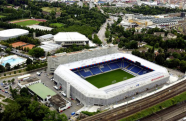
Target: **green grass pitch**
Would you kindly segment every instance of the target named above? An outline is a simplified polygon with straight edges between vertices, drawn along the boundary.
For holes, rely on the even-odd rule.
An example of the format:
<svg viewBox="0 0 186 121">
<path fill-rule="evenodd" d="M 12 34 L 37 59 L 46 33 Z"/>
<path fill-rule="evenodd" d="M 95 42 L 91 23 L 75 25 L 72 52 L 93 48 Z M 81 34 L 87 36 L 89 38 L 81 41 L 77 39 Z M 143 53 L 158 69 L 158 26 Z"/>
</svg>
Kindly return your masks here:
<svg viewBox="0 0 186 121">
<path fill-rule="evenodd" d="M 30 25 L 39 24 L 41 22 L 33 20 L 27 20 L 29 21 L 24 21 L 15 23 L 15 24 L 25 26 Z"/>
<path fill-rule="evenodd" d="M 98 88 L 101 88 L 112 84 L 117 83 L 121 81 L 129 79 L 134 77 L 134 76 L 120 69 L 119 69 L 117 70 L 116 70 L 105 73 L 90 77 L 86 78 L 87 81 Z"/>
</svg>

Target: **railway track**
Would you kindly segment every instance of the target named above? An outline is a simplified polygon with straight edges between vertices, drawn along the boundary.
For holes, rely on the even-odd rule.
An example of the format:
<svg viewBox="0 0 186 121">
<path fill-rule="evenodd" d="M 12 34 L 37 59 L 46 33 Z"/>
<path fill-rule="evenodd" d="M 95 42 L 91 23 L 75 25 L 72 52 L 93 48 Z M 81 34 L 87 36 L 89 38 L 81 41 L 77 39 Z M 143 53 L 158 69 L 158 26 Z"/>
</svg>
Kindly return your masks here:
<svg viewBox="0 0 186 121">
<path fill-rule="evenodd" d="M 97 114 L 93 116 L 88 117 L 84 119 L 81 120 L 84 121 L 115 121 L 123 118 L 138 112 L 142 110 L 147 108 L 164 101 L 181 93 L 185 91 L 186 91 L 186 80 L 183 81 L 170 87 L 155 94 L 142 99 L 131 103 L 126 106 L 127 105 L 124 105 L 120 107 L 114 109 L 101 113 Z"/>
</svg>

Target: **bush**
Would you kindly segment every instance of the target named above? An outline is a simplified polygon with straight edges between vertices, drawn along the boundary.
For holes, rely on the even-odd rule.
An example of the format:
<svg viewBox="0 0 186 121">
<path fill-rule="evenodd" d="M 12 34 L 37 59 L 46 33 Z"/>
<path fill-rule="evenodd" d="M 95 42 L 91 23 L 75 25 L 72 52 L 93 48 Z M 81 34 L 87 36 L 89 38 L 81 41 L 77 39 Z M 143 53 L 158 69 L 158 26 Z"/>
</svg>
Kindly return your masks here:
<svg viewBox="0 0 186 121">
<path fill-rule="evenodd" d="M 11 73 L 8 74 L 11 75 Z"/>
<path fill-rule="evenodd" d="M 6 76 L 5 72 L 4 75 L 5 76 Z"/>
<path fill-rule="evenodd" d="M 16 74 L 16 71 L 14 71 L 14 74 Z"/>
<path fill-rule="evenodd" d="M 21 73 L 21 70 L 19 70 L 19 73 Z"/>
<path fill-rule="evenodd" d="M 82 113 L 87 115 L 90 116 L 94 115 L 98 113 L 100 113 L 100 111 L 94 112 L 82 111 Z"/>
</svg>

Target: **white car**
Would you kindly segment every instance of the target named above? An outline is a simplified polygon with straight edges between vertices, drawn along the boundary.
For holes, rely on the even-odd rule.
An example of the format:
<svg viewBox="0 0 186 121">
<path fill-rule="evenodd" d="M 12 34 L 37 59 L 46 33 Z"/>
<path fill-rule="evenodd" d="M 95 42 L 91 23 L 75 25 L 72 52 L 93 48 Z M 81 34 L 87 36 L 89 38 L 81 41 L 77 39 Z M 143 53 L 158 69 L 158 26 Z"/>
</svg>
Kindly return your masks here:
<svg viewBox="0 0 186 121">
<path fill-rule="evenodd" d="M 58 87 L 57 86 L 53 86 L 54 88 L 54 89 L 58 90 Z"/>
<path fill-rule="evenodd" d="M 65 97 L 66 97 L 66 95 L 63 91 L 62 95 Z"/>
</svg>

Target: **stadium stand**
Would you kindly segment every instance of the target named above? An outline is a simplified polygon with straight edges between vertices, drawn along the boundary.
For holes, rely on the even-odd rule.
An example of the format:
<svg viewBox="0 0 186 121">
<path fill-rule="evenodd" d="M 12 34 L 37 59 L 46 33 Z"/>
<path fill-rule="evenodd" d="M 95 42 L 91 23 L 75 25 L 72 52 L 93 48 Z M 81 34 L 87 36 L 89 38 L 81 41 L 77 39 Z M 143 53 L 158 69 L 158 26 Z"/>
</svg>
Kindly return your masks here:
<svg viewBox="0 0 186 121">
<path fill-rule="evenodd" d="M 80 70 L 79 72 L 83 77 L 87 77 L 92 75 L 90 71 L 85 72 L 84 69 Z"/>
<path fill-rule="evenodd" d="M 106 72 L 112 70 L 107 66 L 109 65 L 105 64 L 101 66 L 103 67 L 101 68 L 100 69 L 104 72 Z"/>
<path fill-rule="evenodd" d="M 119 65 L 118 67 L 117 62 L 111 62 L 113 63 L 109 63 L 108 65 L 111 69 L 115 69 L 119 68 Z"/>
<path fill-rule="evenodd" d="M 134 66 L 131 70 L 132 72 L 137 73 L 141 70 L 143 69 L 138 67 L 139 66 Z"/>
<path fill-rule="evenodd" d="M 81 69 L 77 69 L 73 70 L 73 72 L 80 76 L 84 77 L 84 78 L 94 75 L 109 71 L 121 68 L 123 70 L 135 76 L 142 75 L 150 72 L 153 71 L 143 66 L 137 65 L 134 63 L 124 59 L 125 60 L 120 59 L 116 61 L 116 60 L 110 62 L 106 62 L 106 63 L 100 65 L 98 64 Z"/>
<path fill-rule="evenodd" d="M 100 69 L 96 66 L 92 67 L 89 68 L 91 72 L 95 75 L 96 74 L 102 73 Z"/>
<path fill-rule="evenodd" d="M 129 63 L 125 61 L 124 62 L 124 68 L 128 66 L 130 63 Z"/>
<path fill-rule="evenodd" d="M 133 68 L 135 66 L 133 65 L 129 65 L 129 67 L 127 69 L 129 70 Z"/>
</svg>

